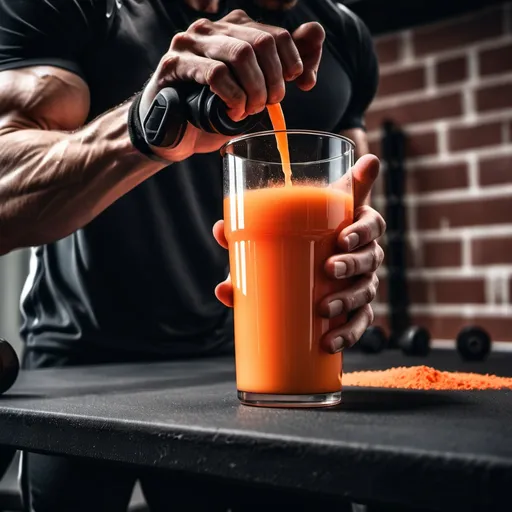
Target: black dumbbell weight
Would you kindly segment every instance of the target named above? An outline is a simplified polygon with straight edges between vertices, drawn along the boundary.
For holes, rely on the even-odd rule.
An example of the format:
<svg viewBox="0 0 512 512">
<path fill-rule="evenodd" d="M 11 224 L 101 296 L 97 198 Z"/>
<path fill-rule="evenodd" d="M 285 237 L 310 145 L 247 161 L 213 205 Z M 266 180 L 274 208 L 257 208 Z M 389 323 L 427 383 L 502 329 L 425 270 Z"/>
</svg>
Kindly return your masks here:
<svg viewBox="0 0 512 512">
<path fill-rule="evenodd" d="M 487 357 L 491 349 L 491 340 L 490 336 L 483 328 L 476 326 L 467 326 L 461 330 L 457 337 L 456 343 L 458 353 L 464 360 L 471 361 L 482 361 Z"/>
<path fill-rule="evenodd" d="M 403 353 L 410 356 L 427 356 L 430 350 L 430 334 L 428 330 L 419 326 L 411 326 L 402 333 L 399 340 L 399 345 Z"/>
<path fill-rule="evenodd" d="M 367 353 L 374 353 L 372 354 L 380 353 L 385 347 L 387 342 L 387 338 L 385 332 L 381 327 L 375 326 L 369 326 L 366 330 L 362 336 L 358 344 L 362 352 Z"/>
<path fill-rule="evenodd" d="M 0 395 L 9 390 L 16 381 L 19 371 L 19 361 L 16 353 L 12 346 L 4 339 L 0 338 Z"/>
</svg>

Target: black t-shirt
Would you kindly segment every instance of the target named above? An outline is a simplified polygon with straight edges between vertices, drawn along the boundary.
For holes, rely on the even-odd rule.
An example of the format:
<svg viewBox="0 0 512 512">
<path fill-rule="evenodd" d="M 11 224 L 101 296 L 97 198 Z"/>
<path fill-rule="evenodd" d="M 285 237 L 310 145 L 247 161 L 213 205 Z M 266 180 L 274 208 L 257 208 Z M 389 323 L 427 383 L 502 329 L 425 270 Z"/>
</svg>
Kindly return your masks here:
<svg viewBox="0 0 512 512">
<path fill-rule="evenodd" d="M 222 201 L 221 160 L 218 152 L 195 155 L 183 162 L 169 166 L 118 200 L 82 229 L 59 241 L 32 249 L 31 269 L 21 299 L 23 322 L 21 333 L 29 348 L 60 351 L 134 353 L 172 357 L 186 355 L 215 353 L 232 347 L 232 313 L 214 297 L 214 286 L 226 277 L 228 270 L 227 252 L 218 246 L 211 233 L 212 224 L 223 216 Z M 173 35 L 204 14 L 193 10 L 180 0 L 0 0 L 0 70 L 37 65 L 53 65 L 75 72 L 87 82 L 91 93 L 90 120 L 114 107 L 141 90 L 168 47 Z M 328 31 L 316 87 L 310 92 L 302 92 L 292 83 L 288 85 L 283 107 L 289 128 L 316 129 L 334 132 L 363 126 L 363 114 L 374 95 L 377 83 L 377 65 L 370 35 L 362 22 L 346 8 L 340 6 L 339 13 L 329 10 L 323 0 L 301 0 L 289 11 L 279 14 L 264 10 L 247 0 L 221 0 L 219 12 L 209 18 L 218 19 L 234 8 L 242 7 L 255 19 L 293 30 L 306 21 L 319 20 Z M 255 130 L 267 129 L 271 126 L 266 118 Z"/>
</svg>

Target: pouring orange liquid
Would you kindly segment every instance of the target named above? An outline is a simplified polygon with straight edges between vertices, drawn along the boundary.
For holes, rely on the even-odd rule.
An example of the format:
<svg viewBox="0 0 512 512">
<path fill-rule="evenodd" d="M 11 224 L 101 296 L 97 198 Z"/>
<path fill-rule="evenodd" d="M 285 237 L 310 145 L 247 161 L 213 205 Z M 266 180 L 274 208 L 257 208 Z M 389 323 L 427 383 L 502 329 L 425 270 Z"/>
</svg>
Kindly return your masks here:
<svg viewBox="0 0 512 512">
<path fill-rule="evenodd" d="M 291 178 L 292 174 L 289 152 L 288 139 L 286 132 L 286 124 L 281 105 L 278 103 L 267 105 L 267 109 L 274 131 L 284 131 L 280 133 L 275 134 L 278 150 L 280 154 L 283 172 L 285 176 L 285 186 L 292 186 Z"/>
<path fill-rule="evenodd" d="M 323 335 L 329 330 L 344 323 L 345 318 L 323 319 L 316 312 L 319 301 L 326 295 L 340 288 L 338 284 L 327 278 L 324 268 L 325 260 L 335 252 L 337 233 L 353 221 L 353 203 L 351 195 L 331 187 L 292 185 L 287 133 L 277 133 L 276 137 L 285 176 L 285 186 L 244 190 L 243 196 L 225 197 L 224 202 L 225 234 L 229 245 L 230 270 L 234 289 L 235 338 L 237 389 L 242 392 L 281 395 L 306 395 L 338 392 L 341 388 L 342 354 L 329 354 L 319 345 Z M 268 105 L 268 111 L 275 130 L 284 130 L 286 126 L 280 105 Z"/>
</svg>

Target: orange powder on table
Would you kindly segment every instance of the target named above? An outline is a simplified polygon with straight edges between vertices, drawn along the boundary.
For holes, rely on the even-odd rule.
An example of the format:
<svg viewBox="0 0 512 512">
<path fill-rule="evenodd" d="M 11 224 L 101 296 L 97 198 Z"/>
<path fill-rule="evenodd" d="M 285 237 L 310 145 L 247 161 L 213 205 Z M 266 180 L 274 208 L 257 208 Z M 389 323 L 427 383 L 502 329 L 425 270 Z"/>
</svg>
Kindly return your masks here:
<svg viewBox="0 0 512 512">
<path fill-rule="evenodd" d="M 343 373 L 343 386 L 357 386 L 391 388 L 430 390 L 473 390 L 496 389 L 512 389 L 512 378 L 486 374 L 442 371 L 426 366 L 416 366 L 412 367 L 400 367 L 379 371 L 366 371 Z"/>
</svg>

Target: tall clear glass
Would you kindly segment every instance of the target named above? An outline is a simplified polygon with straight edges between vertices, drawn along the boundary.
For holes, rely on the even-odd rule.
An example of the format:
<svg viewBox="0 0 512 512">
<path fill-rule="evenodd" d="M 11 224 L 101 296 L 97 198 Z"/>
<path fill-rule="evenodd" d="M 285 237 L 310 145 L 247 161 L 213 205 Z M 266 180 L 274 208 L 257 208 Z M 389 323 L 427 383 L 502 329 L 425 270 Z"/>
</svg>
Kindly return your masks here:
<svg viewBox="0 0 512 512">
<path fill-rule="evenodd" d="M 336 405 L 341 399 L 342 353 L 330 354 L 321 347 L 321 340 L 328 331 L 346 321 L 343 317 L 329 320 L 318 315 L 317 308 L 321 299 L 343 286 L 343 281 L 332 281 L 325 272 L 325 261 L 336 252 L 337 234 L 353 221 L 353 188 L 351 170 L 354 160 L 354 144 L 349 139 L 329 133 L 294 130 L 288 130 L 288 136 L 293 185 L 286 185 L 275 136 L 276 132 L 270 131 L 242 136 L 231 141 L 222 148 L 223 163 L 225 232 L 229 247 L 230 272 L 234 288 L 235 353 L 238 396 L 241 402 L 248 405 L 288 407 L 307 407 Z"/>
</svg>

